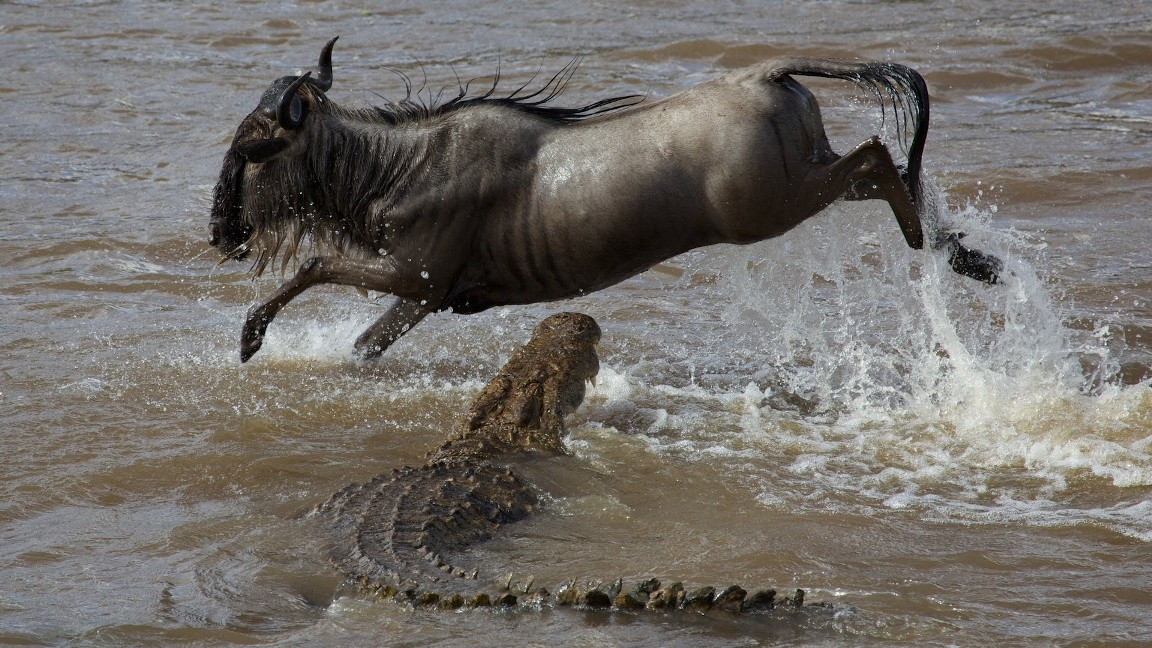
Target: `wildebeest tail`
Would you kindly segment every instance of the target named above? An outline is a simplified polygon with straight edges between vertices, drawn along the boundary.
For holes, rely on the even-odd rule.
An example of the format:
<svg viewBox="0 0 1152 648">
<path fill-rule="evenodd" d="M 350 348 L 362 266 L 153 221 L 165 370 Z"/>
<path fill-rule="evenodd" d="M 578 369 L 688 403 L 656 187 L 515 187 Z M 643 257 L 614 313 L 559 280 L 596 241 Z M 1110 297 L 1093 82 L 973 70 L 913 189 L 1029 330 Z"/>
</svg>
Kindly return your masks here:
<svg viewBox="0 0 1152 648">
<path fill-rule="evenodd" d="M 922 157 L 929 125 L 930 104 L 927 86 L 923 78 L 916 70 L 900 64 L 885 62 L 858 63 L 816 58 L 784 58 L 775 60 L 767 74 L 768 81 L 787 75 L 811 76 L 847 80 L 873 93 L 885 104 L 891 103 L 897 132 L 905 149 L 907 164 L 902 170 L 904 181 L 915 204 L 920 205 Z M 908 130 L 912 131 L 911 141 L 906 140 Z"/>
</svg>

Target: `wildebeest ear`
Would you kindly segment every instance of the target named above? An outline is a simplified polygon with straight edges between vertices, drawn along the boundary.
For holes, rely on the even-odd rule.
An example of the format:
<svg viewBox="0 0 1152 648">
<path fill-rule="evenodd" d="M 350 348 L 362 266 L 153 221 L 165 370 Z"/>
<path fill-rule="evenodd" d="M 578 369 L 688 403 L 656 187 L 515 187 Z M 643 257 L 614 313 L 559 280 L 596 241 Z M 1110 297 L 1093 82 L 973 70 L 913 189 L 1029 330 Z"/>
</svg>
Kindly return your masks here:
<svg viewBox="0 0 1152 648">
<path fill-rule="evenodd" d="M 236 146 L 237 152 L 250 162 L 259 163 L 267 160 L 282 152 L 290 144 L 287 140 L 279 138 L 273 138 L 241 143 Z"/>
</svg>

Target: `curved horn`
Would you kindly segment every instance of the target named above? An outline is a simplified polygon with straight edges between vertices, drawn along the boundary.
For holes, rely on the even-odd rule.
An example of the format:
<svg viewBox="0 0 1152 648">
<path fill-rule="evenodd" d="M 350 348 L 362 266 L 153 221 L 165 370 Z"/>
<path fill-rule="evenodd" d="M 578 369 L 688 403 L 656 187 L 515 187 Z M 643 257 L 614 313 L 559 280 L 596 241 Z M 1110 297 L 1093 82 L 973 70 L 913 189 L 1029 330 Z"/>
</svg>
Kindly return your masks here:
<svg viewBox="0 0 1152 648">
<path fill-rule="evenodd" d="M 318 80 L 314 83 L 319 89 L 326 92 L 331 87 L 333 79 L 333 74 L 331 57 L 333 46 L 340 36 L 336 36 L 329 41 L 322 49 L 320 54 L 318 66 L 319 70 Z"/>
<path fill-rule="evenodd" d="M 299 88 L 311 75 L 310 71 L 301 75 L 289 86 L 282 93 L 277 103 L 276 115 L 279 125 L 286 130 L 294 130 L 298 128 L 303 119 L 303 109 L 301 105 L 294 103 L 298 100 L 295 94 Z M 297 108 L 294 115 L 293 106 Z"/>
</svg>

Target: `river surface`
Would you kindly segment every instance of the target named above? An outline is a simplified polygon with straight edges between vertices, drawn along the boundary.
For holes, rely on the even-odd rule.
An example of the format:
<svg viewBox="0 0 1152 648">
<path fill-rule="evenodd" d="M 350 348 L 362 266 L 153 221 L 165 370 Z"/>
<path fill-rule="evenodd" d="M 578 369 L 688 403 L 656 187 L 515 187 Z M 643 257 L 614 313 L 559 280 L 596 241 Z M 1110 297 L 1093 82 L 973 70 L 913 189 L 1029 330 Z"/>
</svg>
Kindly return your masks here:
<svg viewBox="0 0 1152 648">
<path fill-rule="evenodd" d="M 0 7 L 0 410 L 0 645 L 511 645 L 746 646 L 757 645 L 1150 645 L 1152 639 L 1152 11 L 1145 2 L 553 2 L 3 2 Z M 222 264 L 207 243 L 210 194 L 233 131 L 272 80 L 314 65 L 321 45 L 336 34 L 334 101 L 361 106 L 404 97 L 403 72 L 427 98 L 499 69 L 509 89 L 584 57 L 561 102 L 575 104 L 636 91 L 657 99 L 761 58 L 787 53 L 898 61 L 923 71 L 935 102 L 925 162 L 942 224 L 966 230 L 971 245 L 1002 256 L 1010 273 L 994 288 L 957 276 L 934 254 L 909 251 L 883 202 L 840 203 L 778 240 L 692 252 L 608 290 L 569 302 L 432 316 L 374 364 L 357 360 L 351 342 L 390 300 L 339 288 L 317 288 L 284 310 L 254 361 L 239 363 L 237 334 L 247 308 L 275 287 L 278 277 L 248 278 L 245 264 Z M 560 309 L 588 312 L 604 329 L 601 376 L 570 423 L 569 456 L 530 467 L 548 506 L 477 553 L 477 561 L 558 584 L 569 577 L 682 579 L 688 583 L 807 589 L 808 599 L 833 603 L 830 613 L 775 619 L 592 612 L 417 611 L 349 593 L 325 559 L 325 530 L 307 511 L 345 485 L 421 459 L 440 442 L 478 389 L 541 318 Z M 841 84 L 813 81 L 834 145 L 842 152 L 884 127 L 876 101 Z"/>
</svg>

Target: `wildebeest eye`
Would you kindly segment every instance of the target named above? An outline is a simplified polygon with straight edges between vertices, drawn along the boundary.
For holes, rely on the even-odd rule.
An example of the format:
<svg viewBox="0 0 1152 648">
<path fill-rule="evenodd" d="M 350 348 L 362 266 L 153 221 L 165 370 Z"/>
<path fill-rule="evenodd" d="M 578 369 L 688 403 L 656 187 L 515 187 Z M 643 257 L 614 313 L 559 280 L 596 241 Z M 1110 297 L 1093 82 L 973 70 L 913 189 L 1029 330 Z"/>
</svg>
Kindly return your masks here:
<svg viewBox="0 0 1152 648">
<path fill-rule="evenodd" d="M 290 144 L 287 140 L 279 138 L 273 138 L 241 143 L 236 145 L 237 152 L 250 162 L 257 163 L 263 162 L 273 157 L 283 151 Z"/>
</svg>

